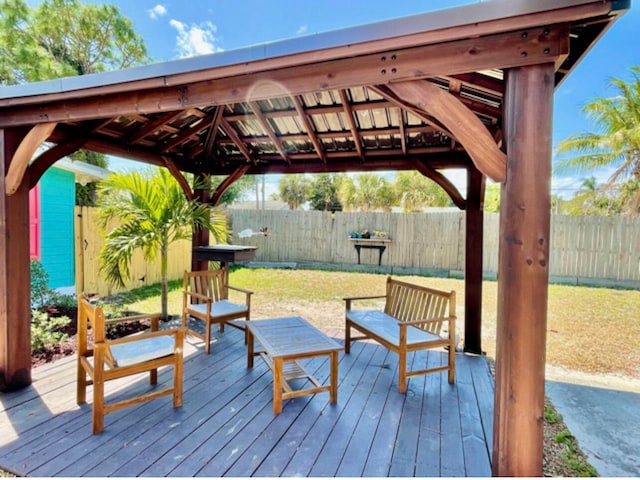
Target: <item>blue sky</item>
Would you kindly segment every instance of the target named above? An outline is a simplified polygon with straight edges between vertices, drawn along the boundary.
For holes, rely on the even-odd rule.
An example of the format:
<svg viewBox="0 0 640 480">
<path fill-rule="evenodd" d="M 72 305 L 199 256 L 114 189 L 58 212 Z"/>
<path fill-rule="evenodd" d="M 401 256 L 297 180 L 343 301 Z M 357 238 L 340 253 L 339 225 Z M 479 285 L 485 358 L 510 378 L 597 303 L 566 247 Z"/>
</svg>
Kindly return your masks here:
<svg viewBox="0 0 640 480">
<path fill-rule="evenodd" d="M 425 12 L 475 3 L 475 0 L 358 0 L 325 0 L 312 2 L 308 0 L 119 0 L 98 1 L 92 3 L 111 3 L 117 5 L 123 14 L 133 21 L 135 30 L 144 38 L 151 57 L 157 62 L 226 50 L 231 50 L 250 45 L 291 38 Z M 629 66 L 640 65 L 640 51 L 638 39 L 640 32 L 640 8 L 636 5 L 631 8 L 604 36 L 556 91 L 554 107 L 554 144 L 573 133 L 594 130 L 581 113 L 581 107 L 597 96 L 606 97 L 615 95 L 609 84 L 612 77 L 630 80 Z M 567 196 L 580 185 L 586 174 L 564 174 L 553 178 L 552 193 Z M 610 172 L 602 171 L 596 176 L 603 181 Z"/>
</svg>

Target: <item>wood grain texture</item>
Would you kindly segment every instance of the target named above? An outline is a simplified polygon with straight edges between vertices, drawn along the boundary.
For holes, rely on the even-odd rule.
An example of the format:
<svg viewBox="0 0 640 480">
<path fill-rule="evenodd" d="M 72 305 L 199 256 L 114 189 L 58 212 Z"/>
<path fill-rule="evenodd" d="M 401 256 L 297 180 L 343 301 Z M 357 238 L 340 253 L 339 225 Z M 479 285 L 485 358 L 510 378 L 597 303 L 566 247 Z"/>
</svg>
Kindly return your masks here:
<svg viewBox="0 0 640 480">
<path fill-rule="evenodd" d="M 552 121 L 553 63 L 510 70 L 507 78 L 505 139 L 508 158 L 507 178 L 501 194 L 500 245 L 496 355 L 496 378 L 493 461 L 493 474 L 499 476 L 542 476 L 544 384 L 550 231 L 551 129 Z"/>
</svg>

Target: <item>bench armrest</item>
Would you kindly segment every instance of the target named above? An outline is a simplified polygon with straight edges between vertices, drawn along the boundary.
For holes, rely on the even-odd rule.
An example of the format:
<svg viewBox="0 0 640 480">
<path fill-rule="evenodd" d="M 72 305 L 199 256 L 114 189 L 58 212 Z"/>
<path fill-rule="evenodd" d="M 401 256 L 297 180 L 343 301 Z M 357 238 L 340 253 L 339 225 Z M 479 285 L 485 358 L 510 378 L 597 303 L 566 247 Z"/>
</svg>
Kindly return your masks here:
<svg viewBox="0 0 640 480">
<path fill-rule="evenodd" d="M 366 300 L 379 299 L 386 298 L 386 295 L 378 295 L 374 296 L 370 296 L 348 297 L 344 297 L 343 299 L 345 302 L 345 308 L 347 311 L 351 309 L 351 303 L 352 301 L 361 300 Z"/>
<path fill-rule="evenodd" d="M 244 293 L 248 295 L 252 295 L 254 292 L 252 291 L 236 287 L 234 287 L 230 285 L 228 285 L 228 289 L 243 293 Z"/>
</svg>

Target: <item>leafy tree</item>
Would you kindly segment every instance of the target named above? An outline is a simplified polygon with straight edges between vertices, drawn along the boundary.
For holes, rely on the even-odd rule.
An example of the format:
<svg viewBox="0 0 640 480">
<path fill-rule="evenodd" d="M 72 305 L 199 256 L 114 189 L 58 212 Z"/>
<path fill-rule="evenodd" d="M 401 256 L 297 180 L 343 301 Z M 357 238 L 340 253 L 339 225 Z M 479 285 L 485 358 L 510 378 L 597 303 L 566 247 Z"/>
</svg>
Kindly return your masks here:
<svg viewBox="0 0 640 480">
<path fill-rule="evenodd" d="M 192 238 L 192 227 L 200 227 L 209 229 L 218 243 L 226 243 L 228 229 L 224 213 L 219 209 L 214 209 L 212 213 L 209 207 L 196 201 L 188 201 L 178 183 L 166 169 L 156 169 L 143 172 L 118 173 L 113 174 L 99 185 L 99 217 L 104 228 L 110 219 L 118 219 L 121 224 L 106 234 L 105 242 L 99 254 L 100 262 L 100 270 L 105 276 L 107 281 L 113 285 L 124 286 L 125 280 L 130 278 L 129 266 L 133 253 L 138 249 L 142 250 L 147 261 L 154 261 L 159 254 L 161 263 L 162 311 L 163 318 L 167 318 L 167 285 L 168 249 L 170 244 L 177 240 Z"/>
<path fill-rule="evenodd" d="M 499 213 L 500 209 L 501 185 L 496 183 L 492 183 L 485 186 L 484 210 L 485 213 Z"/>
<path fill-rule="evenodd" d="M 594 177 L 589 177 L 583 181 L 582 185 L 572 198 L 565 202 L 562 208 L 564 212 L 570 215 L 609 216 L 619 214 L 622 212 L 622 203 L 620 199 L 613 195 L 610 189 L 600 187 Z"/>
<path fill-rule="evenodd" d="M 131 20 L 122 16 L 118 8 L 112 5 L 98 5 L 82 3 L 78 0 L 45 0 L 34 8 L 30 8 L 24 0 L 0 0 L 0 84 L 24 83 L 126 68 L 149 61 L 143 39 L 134 31 Z"/>
<path fill-rule="evenodd" d="M 143 40 L 134 31 L 130 20 L 122 16 L 119 10 L 114 5 L 96 5 L 81 3 L 77 0 L 45 0 L 34 8 L 30 8 L 24 0 L 0 0 L 0 85 L 39 81 L 69 76 L 83 75 L 108 70 L 120 69 L 147 62 L 148 58 Z M 96 198 L 96 183 L 76 184 L 76 206 L 94 206 Z M 105 168 L 109 165 L 103 154 L 81 150 L 69 156 L 74 160 Z"/>
<path fill-rule="evenodd" d="M 76 183 L 75 205 L 80 206 L 95 206 L 97 195 L 97 182 L 90 182 L 85 184 Z M 85 163 L 103 168 L 108 168 L 108 162 L 104 154 L 99 153 L 86 150 L 79 150 L 70 155 L 70 158 L 75 161 L 80 161 Z"/>
<path fill-rule="evenodd" d="M 391 184 L 383 177 L 379 175 L 370 173 L 363 173 L 358 175 L 353 179 L 347 177 L 342 181 L 339 193 L 340 200 L 343 205 L 355 210 L 368 211 L 379 210 L 390 211 L 392 206 L 397 203 L 397 196 L 395 191 Z"/>
<path fill-rule="evenodd" d="M 403 171 L 397 173 L 394 180 L 394 186 L 397 195 L 400 200 L 400 205 L 404 212 L 420 211 L 426 207 L 443 207 L 452 205 L 452 201 L 443 189 L 433 181 L 416 171 Z"/>
<path fill-rule="evenodd" d="M 220 200 L 220 205 L 230 205 L 239 198 L 246 192 L 254 188 L 256 183 L 256 176 L 244 176 L 235 182 L 225 191 Z M 214 191 L 217 186 L 227 177 L 224 176 L 211 176 L 211 190 Z"/>
<path fill-rule="evenodd" d="M 558 144 L 557 153 L 562 154 L 574 153 L 578 155 L 562 159 L 557 165 L 557 171 L 569 170 L 588 171 L 602 167 L 613 166 L 615 170 L 604 187 L 609 188 L 622 181 L 629 180 L 640 181 L 640 67 L 631 67 L 633 81 L 629 83 L 619 79 L 612 79 L 611 84 L 617 91 L 617 95 L 609 98 L 597 98 L 583 107 L 583 112 L 595 125 L 597 132 L 586 132 L 573 135 Z M 640 213 L 640 189 L 636 189 L 626 201 L 627 211 L 634 214 Z"/>
<path fill-rule="evenodd" d="M 309 190 L 309 201 L 313 210 L 332 211 L 342 211 L 342 205 L 338 197 L 338 192 L 341 183 L 345 175 L 335 174 L 319 174 L 313 176 Z"/>
<path fill-rule="evenodd" d="M 309 179 L 305 175 L 299 174 L 291 174 L 283 176 L 279 183 L 279 188 L 280 198 L 289 205 L 290 209 L 294 210 L 300 207 L 308 198 L 310 183 Z"/>
</svg>

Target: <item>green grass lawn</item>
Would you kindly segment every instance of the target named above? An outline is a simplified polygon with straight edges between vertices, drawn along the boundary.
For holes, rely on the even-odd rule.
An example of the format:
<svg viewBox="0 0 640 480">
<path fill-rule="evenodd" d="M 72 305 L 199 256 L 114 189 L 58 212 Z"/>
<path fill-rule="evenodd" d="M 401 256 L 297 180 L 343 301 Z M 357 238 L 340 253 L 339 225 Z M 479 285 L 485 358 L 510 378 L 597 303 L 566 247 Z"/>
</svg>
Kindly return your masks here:
<svg viewBox="0 0 640 480">
<path fill-rule="evenodd" d="M 637 345 L 640 334 L 640 291 L 556 285 L 550 285 L 547 333 L 547 364 L 592 373 L 618 374 L 640 378 L 640 350 Z M 344 296 L 374 295 L 384 293 L 386 275 L 348 272 L 334 272 L 310 270 L 258 269 L 237 268 L 231 271 L 230 285 L 253 290 L 252 315 L 253 319 L 298 315 L 305 318 L 318 327 L 327 330 L 344 329 Z M 483 284 L 483 349 L 491 356 L 495 356 L 497 282 L 486 280 Z M 462 336 L 464 321 L 464 281 L 455 279 L 408 276 L 405 280 L 443 290 L 455 290 L 457 294 L 457 330 Z M 121 295 L 122 300 L 130 309 L 142 311 L 158 311 L 160 306 L 160 286 L 156 285 L 135 290 Z M 178 315 L 182 307 L 182 281 L 170 282 L 169 313 Z"/>
</svg>

